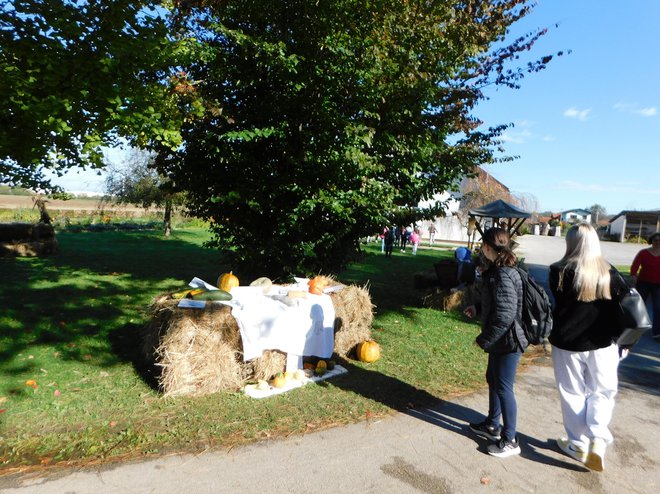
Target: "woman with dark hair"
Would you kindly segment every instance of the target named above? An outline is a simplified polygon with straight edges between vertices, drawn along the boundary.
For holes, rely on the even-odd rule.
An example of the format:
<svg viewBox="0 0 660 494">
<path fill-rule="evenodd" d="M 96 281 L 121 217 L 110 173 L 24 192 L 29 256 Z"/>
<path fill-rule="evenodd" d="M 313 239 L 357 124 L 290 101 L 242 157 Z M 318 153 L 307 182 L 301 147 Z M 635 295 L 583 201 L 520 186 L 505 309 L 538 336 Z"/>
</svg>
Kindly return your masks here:
<svg viewBox="0 0 660 494">
<path fill-rule="evenodd" d="M 514 392 L 514 381 L 521 356 L 528 344 L 521 325 L 523 294 L 522 280 L 516 268 L 517 259 L 511 248 L 511 240 L 507 232 L 500 228 L 491 228 L 484 233 L 482 240 L 482 253 L 488 263 L 482 274 L 483 285 L 481 309 L 482 327 L 475 341 L 488 355 L 486 378 L 489 389 L 489 406 L 488 415 L 482 423 L 470 423 L 470 429 L 479 436 L 495 441 L 487 447 L 489 455 L 504 457 L 520 454 L 521 450 L 516 436 L 517 404 Z M 476 308 L 471 306 L 465 309 L 465 314 L 469 317 L 476 316 Z"/>
<path fill-rule="evenodd" d="M 660 341 L 660 232 L 655 232 L 649 237 L 648 242 L 651 247 L 641 250 L 634 259 L 630 270 L 632 283 L 637 289 L 644 300 L 650 297 L 652 310 L 651 311 L 653 323 L 652 330 L 652 336 L 656 341 Z"/>
<path fill-rule="evenodd" d="M 549 340 L 552 345 L 552 358 L 556 382 L 559 393 L 564 427 L 568 437 L 557 438 L 557 445 L 563 452 L 595 471 L 603 471 L 606 446 L 614 440 L 609 428 L 618 386 L 617 372 L 619 360 L 619 349 L 613 342 L 621 333 L 617 317 L 618 305 L 616 301 L 627 291 L 626 283 L 611 265 L 602 257 L 599 238 L 594 228 L 589 223 L 580 223 L 571 227 L 566 233 L 566 251 L 562 259 L 550 266 L 549 283 L 555 298 L 555 307 L 553 317 L 553 327 Z"/>
</svg>

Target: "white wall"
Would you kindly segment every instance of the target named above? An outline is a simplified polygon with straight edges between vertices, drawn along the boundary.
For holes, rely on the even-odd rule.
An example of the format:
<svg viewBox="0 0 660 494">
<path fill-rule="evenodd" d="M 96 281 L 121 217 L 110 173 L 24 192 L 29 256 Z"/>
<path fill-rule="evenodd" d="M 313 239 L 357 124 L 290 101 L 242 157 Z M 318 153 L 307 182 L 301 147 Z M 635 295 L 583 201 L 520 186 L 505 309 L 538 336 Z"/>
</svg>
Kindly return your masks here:
<svg viewBox="0 0 660 494">
<path fill-rule="evenodd" d="M 626 215 L 621 215 L 609 224 L 609 234 L 617 236 L 620 240 L 624 237 L 626 222 Z"/>
</svg>

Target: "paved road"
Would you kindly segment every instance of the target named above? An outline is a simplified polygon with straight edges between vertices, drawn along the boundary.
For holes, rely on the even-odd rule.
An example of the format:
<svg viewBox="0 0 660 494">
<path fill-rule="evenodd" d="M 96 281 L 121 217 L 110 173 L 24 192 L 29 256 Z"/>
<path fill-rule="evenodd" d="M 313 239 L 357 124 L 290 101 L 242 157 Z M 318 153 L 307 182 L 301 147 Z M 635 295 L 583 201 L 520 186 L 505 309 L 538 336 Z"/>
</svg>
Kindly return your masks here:
<svg viewBox="0 0 660 494">
<path fill-rule="evenodd" d="M 448 494 L 482 492 L 529 493 L 627 493 L 644 494 L 660 492 L 660 420 L 658 416 L 660 401 L 660 345 L 646 336 L 621 367 L 621 384 L 612 424 L 615 441 L 607 452 L 605 473 L 594 473 L 559 452 L 553 442 L 563 431 L 552 370 L 545 358 L 518 376 L 517 388 L 519 407 L 519 436 L 523 452 L 521 456 L 503 459 L 488 456 L 485 452 L 486 443 L 471 434 L 466 425 L 487 411 L 487 390 L 438 403 L 428 408 L 414 409 L 377 421 L 369 421 L 289 439 L 269 441 L 227 451 L 209 451 L 194 455 L 181 455 L 92 469 L 57 471 L 39 474 L 0 478 L 0 490 L 4 493 L 207 493 L 336 493 L 409 493 Z M 541 265 L 541 254 L 557 260 L 562 254 L 549 251 L 564 246 L 553 238 L 521 242 L 529 262 Z"/>
<path fill-rule="evenodd" d="M 519 256 L 524 257 L 528 263 L 537 264 L 547 266 L 561 258 L 565 251 L 565 239 L 562 237 L 555 237 L 526 235 L 516 238 L 520 245 L 516 252 Z M 603 256 L 612 264 L 616 266 L 630 266 L 636 254 L 643 248 L 649 247 L 647 244 L 624 243 L 604 241 L 601 241 L 601 248 Z"/>
</svg>

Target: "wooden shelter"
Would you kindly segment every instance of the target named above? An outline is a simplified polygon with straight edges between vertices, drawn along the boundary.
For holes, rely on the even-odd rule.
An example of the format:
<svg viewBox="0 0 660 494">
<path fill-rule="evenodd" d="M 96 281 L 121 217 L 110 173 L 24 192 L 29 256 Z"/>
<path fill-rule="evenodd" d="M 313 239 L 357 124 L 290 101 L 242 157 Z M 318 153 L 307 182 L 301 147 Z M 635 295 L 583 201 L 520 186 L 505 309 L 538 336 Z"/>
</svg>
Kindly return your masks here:
<svg viewBox="0 0 660 494">
<path fill-rule="evenodd" d="M 513 205 L 502 200 L 497 200 L 480 207 L 469 211 L 469 221 L 476 229 L 483 238 L 484 227 L 488 222 L 492 226 L 498 226 L 507 230 L 510 236 L 517 234 L 520 227 L 526 219 L 531 218 L 531 213 L 525 211 Z M 473 249 L 473 244 L 468 246 Z"/>
</svg>

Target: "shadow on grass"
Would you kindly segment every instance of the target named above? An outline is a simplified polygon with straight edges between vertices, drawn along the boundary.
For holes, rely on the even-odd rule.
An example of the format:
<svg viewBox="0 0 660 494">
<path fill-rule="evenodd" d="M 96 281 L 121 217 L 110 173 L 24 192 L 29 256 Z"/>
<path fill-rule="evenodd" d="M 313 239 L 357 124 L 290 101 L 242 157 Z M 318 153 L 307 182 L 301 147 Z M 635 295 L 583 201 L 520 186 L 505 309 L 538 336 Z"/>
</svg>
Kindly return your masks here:
<svg viewBox="0 0 660 494">
<path fill-rule="evenodd" d="M 143 352 L 144 340 L 143 338 L 144 330 L 143 326 L 134 324 L 128 324 L 113 331 L 109 335 L 109 340 L 111 344 L 114 355 L 121 361 L 131 363 L 135 371 L 146 384 L 152 389 L 159 392 L 162 391 L 159 384 L 159 378 L 163 369 L 150 360 L 146 358 Z"/>
<path fill-rule="evenodd" d="M 479 412 L 453 401 L 440 399 L 424 390 L 411 385 L 399 379 L 377 372 L 367 370 L 344 360 L 341 365 L 348 370 L 348 374 L 335 378 L 331 382 L 323 381 L 322 385 L 336 387 L 359 395 L 382 404 L 392 409 L 464 437 L 473 440 L 481 453 L 487 454 L 487 441 L 476 436 L 469 428 L 469 422 L 480 422 L 485 418 Z M 549 440 L 541 440 L 525 434 L 517 433 L 522 447 L 521 456 L 529 460 L 555 467 L 578 471 L 586 471 L 585 468 L 572 462 L 560 460 L 548 455 L 544 451 L 558 452 L 554 442 Z M 487 396 L 484 396 L 484 405 L 487 405 Z"/>
<path fill-rule="evenodd" d="M 131 352 L 140 344 L 133 339 L 139 334 L 138 328 L 146 318 L 145 312 L 153 297 L 164 291 L 182 288 L 195 276 L 205 279 L 215 278 L 224 268 L 221 253 L 201 247 L 203 234 L 176 231 L 174 237 L 167 239 L 159 232 L 136 232 L 66 233 L 58 235 L 59 251 L 54 256 L 39 258 L 0 258 L 0 363 L 0 375 L 11 376 L 25 371 L 24 365 L 13 359 L 28 348 L 42 346 L 53 349 L 60 359 L 86 362 L 103 368 L 123 362 L 138 363 Z M 135 367 L 142 376 L 143 370 Z"/>
</svg>

